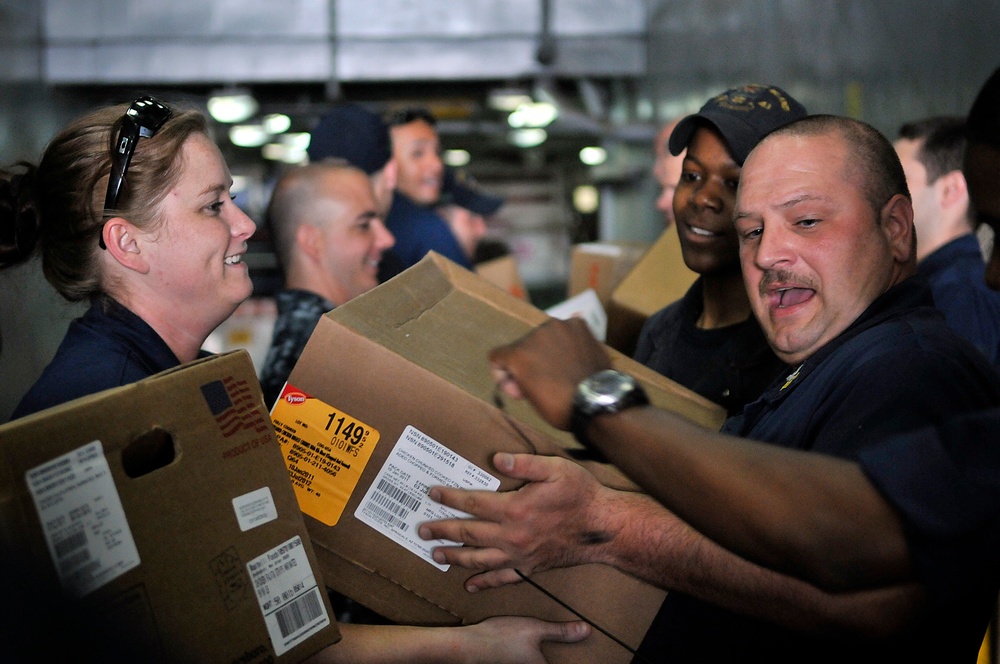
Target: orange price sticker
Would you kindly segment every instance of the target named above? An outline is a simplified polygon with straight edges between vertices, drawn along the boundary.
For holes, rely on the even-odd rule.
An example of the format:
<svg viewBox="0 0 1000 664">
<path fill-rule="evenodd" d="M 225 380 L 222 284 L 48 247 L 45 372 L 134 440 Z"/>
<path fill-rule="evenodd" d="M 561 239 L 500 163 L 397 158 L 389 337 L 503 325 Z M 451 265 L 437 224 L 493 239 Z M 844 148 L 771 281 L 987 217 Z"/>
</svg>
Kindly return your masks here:
<svg viewBox="0 0 1000 664">
<path fill-rule="evenodd" d="M 303 512 L 330 526 L 337 523 L 357 485 L 379 439 L 379 432 L 368 425 L 286 383 L 271 413 L 271 418 L 300 507 Z"/>
</svg>

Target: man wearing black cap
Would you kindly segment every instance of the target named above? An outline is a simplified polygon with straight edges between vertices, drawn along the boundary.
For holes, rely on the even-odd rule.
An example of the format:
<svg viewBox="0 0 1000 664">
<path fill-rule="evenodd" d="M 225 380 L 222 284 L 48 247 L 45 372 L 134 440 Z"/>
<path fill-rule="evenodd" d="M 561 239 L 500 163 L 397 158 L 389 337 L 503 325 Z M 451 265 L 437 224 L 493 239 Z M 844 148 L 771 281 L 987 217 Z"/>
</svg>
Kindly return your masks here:
<svg viewBox="0 0 1000 664">
<path fill-rule="evenodd" d="M 475 262 L 476 251 L 480 241 L 487 232 L 486 220 L 497 212 L 505 201 L 500 197 L 491 195 L 481 190 L 477 184 L 462 173 L 446 166 L 442 190 L 442 195 L 438 211 L 444 219 L 470 262 Z"/>
<path fill-rule="evenodd" d="M 652 316 L 642 328 L 634 356 L 636 360 L 726 408 L 730 416 L 739 413 L 747 403 L 754 401 L 785 366 L 770 349 L 751 311 L 740 269 L 737 238 L 732 218 L 741 168 L 750 150 L 771 131 L 807 115 L 804 107 L 776 86 L 747 85 L 729 90 L 709 100 L 698 113 L 683 118 L 669 135 L 669 151 L 676 156 L 687 149 L 672 205 L 685 264 L 700 275 L 684 297 Z"/>
<path fill-rule="evenodd" d="M 365 172 L 370 178 L 381 218 L 385 218 L 389 210 L 398 175 L 398 166 L 392 155 L 391 140 L 389 128 L 378 115 L 356 104 L 346 104 L 334 108 L 322 117 L 312 133 L 308 153 L 310 162 L 314 163 L 327 159 L 341 159 Z"/>
</svg>

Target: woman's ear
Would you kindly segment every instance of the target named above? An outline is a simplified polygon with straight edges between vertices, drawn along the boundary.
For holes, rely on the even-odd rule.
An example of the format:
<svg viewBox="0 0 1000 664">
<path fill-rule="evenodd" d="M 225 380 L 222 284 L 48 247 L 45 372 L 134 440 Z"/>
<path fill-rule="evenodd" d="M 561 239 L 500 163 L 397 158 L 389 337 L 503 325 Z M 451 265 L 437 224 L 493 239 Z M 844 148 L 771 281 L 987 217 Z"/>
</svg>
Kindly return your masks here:
<svg viewBox="0 0 1000 664">
<path fill-rule="evenodd" d="M 131 223 L 122 217 L 113 217 L 106 222 L 102 230 L 102 236 L 107 247 L 107 251 L 119 264 L 128 269 L 144 274 L 148 272 L 150 268 L 147 258 L 142 251 L 142 244 L 139 240 L 140 230 Z"/>
</svg>

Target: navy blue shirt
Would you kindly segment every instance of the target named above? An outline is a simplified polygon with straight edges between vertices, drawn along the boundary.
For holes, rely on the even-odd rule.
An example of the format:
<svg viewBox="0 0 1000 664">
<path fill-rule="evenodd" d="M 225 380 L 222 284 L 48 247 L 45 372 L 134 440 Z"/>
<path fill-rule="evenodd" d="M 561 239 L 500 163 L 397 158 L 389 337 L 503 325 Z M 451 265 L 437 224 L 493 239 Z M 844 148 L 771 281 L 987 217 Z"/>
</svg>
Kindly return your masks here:
<svg viewBox="0 0 1000 664">
<path fill-rule="evenodd" d="M 933 308 L 927 284 L 918 279 L 907 279 L 876 300 L 847 330 L 797 367 L 798 371 L 779 379 L 740 415 L 728 419 L 722 431 L 788 448 L 802 449 L 855 460 L 866 450 L 880 448 L 892 437 L 931 425 L 941 425 L 957 415 L 1000 406 L 1000 379 L 980 353 L 946 326 L 940 312 Z M 931 610 L 915 634 L 876 642 L 833 641 L 810 636 L 731 612 L 679 592 L 669 593 L 639 652 L 655 661 L 701 662 L 761 659 L 767 661 L 974 661 L 999 590 L 994 573 L 958 594 L 973 601 L 943 603 L 932 599 Z M 885 475 L 892 478 L 893 469 L 913 462 L 920 449 L 884 447 L 881 465 Z M 973 548 L 959 547 L 950 559 L 938 559 L 937 577 L 950 577 L 953 568 L 982 554 Z M 906 493 L 920 488 L 886 484 L 887 501 L 906 502 Z M 945 493 L 935 498 L 946 502 L 955 499 Z M 927 473 L 938 472 L 924 463 Z M 920 578 L 930 584 L 929 575 Z"/>
<path fill-rule="evenodd" d="M 137 381 L 181 364 L 172 350 L 147 323 L 116 301 L 108 297 L 95 299 L 85 314 L 72 322 L 55 355 L 40 377 L 20 402 L 12 415 L 14 419 L 84 396 Z"/>
<path fill-rule="evenodd" d="M 701 329 L 695 325 L 703 310 L 702 278 L 700 276 L 683 297 L 655 314 L 643 325 L 634 355 L 634 359 L 685 387 L 726 408 L 729 415 L 739 414 L 746 404 L 754 401 L 787 366 L 775 356 L 754 316 L 740 323 L 716 329 Z"/>
<path fill-rule="evenodd" d="M 930 284 L 935 304 L 942 312 L 948 325 L 971 342 L 986 355 L 994 367 L 1000 368 L 1000 293 L 992 290 L 985 283 L 985 266 L 977 239 L 974 234 L 970 233 L 948 243 L 927 256 L 918 266 L 918 272 L 927 279 Z"/>
<path fill-rule="evenodd" d="M 434 209 L 417 204 L 405 195 L 397 191 L 394 195 L 390 210 L 385 220 L 385 225 L 395 237 L 395 245 L 384 254 L 379 269 L 379 280 L 383 282 L 415 264 L 432 250 L 468 269 L 472 269 L 473 265 L 462 249 L 447 223 Z"/>
</svg>

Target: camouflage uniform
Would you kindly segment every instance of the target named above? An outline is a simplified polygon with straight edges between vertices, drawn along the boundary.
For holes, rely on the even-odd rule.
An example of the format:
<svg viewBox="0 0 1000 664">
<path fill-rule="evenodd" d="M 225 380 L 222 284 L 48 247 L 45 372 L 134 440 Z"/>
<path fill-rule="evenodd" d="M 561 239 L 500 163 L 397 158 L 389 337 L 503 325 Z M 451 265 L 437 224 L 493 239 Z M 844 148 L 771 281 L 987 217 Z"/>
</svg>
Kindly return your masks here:
<svg viewBox="0 0 1000 664">
<path fill-rule="evenodd" d="M 266 404 L 270 407 L 274 403 L 304 347 L 322 315 L 333 309 L 335 305 L 316 293 L 294 289 L 280 291 L 276 296 L 278 314 L 273 333 L 271 345 L 262 370 L 260 380 Z"/>
</svg>

